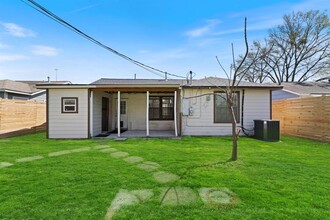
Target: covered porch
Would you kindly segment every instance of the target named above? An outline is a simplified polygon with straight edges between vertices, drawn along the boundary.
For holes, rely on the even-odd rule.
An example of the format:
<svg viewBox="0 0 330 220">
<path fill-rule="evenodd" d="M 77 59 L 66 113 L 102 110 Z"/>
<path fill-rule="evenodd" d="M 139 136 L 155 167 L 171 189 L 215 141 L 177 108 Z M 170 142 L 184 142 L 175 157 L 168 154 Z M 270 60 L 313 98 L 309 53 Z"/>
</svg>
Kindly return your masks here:
<svg viewBox="0 0 330 220">
<path fill-rule="evenodd" d="M 156 137 L 171 138 L 180 136 L 179 119 L 179 101 L 178 97 L 179 89 L 176 87 L 166 87 L 162 87 L 134 88 L 130 87 L 114 88 L 99 88 L 91 89 L 90 94 L 90 129 L 91 137 L 119 138 L 142 137 Z"/>
</svg>

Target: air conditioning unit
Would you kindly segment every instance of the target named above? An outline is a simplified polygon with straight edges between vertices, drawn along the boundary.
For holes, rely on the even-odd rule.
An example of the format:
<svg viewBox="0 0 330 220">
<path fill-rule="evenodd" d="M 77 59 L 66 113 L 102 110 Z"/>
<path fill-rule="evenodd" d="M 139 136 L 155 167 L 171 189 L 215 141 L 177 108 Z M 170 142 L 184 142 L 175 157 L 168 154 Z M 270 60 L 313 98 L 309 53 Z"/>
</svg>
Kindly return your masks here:
<svg viewBox="0 0 330 220">
<path fill-rule="evenodd" d="M 280 121 L 276 120 L 254 120 L 254 137 L 257 139 L 267 141 L 279 141 L 280 139 Z"/>
</svg>

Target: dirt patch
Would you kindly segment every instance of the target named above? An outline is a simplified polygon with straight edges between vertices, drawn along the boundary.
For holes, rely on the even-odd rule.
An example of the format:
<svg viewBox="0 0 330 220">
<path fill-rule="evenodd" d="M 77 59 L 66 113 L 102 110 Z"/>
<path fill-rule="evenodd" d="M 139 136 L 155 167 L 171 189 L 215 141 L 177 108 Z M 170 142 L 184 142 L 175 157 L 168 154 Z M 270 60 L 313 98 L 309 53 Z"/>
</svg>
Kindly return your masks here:
<svg viewBox="0 0 330 220">
<path fill-rule="evenodd" d="M 111 147 L 108 145 L 97 145 L 99 146 L 94 146 L 93 149 L 101 149 L 107 148 Z"/>
<path fill-rule="evenodd" d="M 16 162 L 27 162 L 37 160 L 43 159 L 45 157 L 41 156 L 31 156 L 33 157 L 28 157 L 16 159 Z"/>
<path fill-rule="evenodd" d="M 128 157 L 124 159 L 126 162 L 131 163 L 133 164 L 142 162 L 144 159 L 144 158 L 136 156 L 132 156 Z"/>
<path fill-rule="evenodd" d="M 111 156 L 115 158 L 120 158 L 127 157 L 129 154 L 126 152 L 113 152 L 115 153 L 111 153 Z"/>
<path fill-rule="evenodd" d="M 188 205 L 196 202 L 197 198 L 196 192 L 194 192 L 191 188 L 185 187 L 168 187 L 166 188 L 162 188 L 162 191 L 160 197 L 160 204 L 163 205 Z"/>
<path fill-rule="evenodd" d="M 12 163 L 6 162 L 0 162 L 0 168 L 4 167 L 8 167 L 14 165 Z"/>
<path fill-rule="evenodd" d="M 72 153 L 80 152 L 87 151 L 91 149 L 90 147 L 83 147 L 85 148 L 81 148 L 70 150 Z"/>
<path fill-rule="evenodd" d="M 108 153 L 109 152 L 115 152 L 118 150 L 114 148 L 104 148 L 106 149 L 101 149 L 100 152 Z"/>
<path fill-rule="evenodd" d="M 180 177 L 177 175 L 172 173 L 161 171 L 159 172 L 157 172 L 153 174 L 154 179 L 158 182 L 161 183 L 168 183 L 177 181 Z"/>
<path fill-rule="evenodd" d="M 137 167 L 148 172 L 151 172 L 156 170 L 161 166 L 158 163 L 150 161 L 145 161 L 147 162 L 144 162 L 140 164 L 137 165 Z"/>
<path fill-rule="evenodd" d="M 199 194 L 205 204 L 212 205 L 230 205 L 235 204 L 239 202 L 239 199 L 233 192 L 226 188 L 202 188 L 199 190 Z"/>
<path fill-rule="evenodd" d="M 116 194 L 116 195 L 109 208 L 105 217 L 106 220 L 108 220 L 112 219 L 113 215 L 119 210 L 123 207 L 135 204 L 137 204 L 146 200 L 150 198 L 154 195 L 152 191 L 147 189 L 143 190 L 138 190 L 130 191 L 122 189 Z"/>
</svg>

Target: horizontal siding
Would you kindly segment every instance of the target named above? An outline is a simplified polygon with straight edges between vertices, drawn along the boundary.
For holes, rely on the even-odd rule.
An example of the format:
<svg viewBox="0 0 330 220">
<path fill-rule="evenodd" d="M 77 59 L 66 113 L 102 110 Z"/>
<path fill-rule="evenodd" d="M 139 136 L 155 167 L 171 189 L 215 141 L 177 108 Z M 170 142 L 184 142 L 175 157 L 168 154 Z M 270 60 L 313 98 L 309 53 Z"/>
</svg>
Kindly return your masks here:
<svg viewBox="0 0 330 220">
<path fill-rule="evenodd" d="M 185 89 L 182 93 L 184 97 L 197 97 L 195 98 L 190 98 L 188 102 L 188 106 L 184 106 L 187 108 L 192 107 L 193 111 L 193 116 L 183 116 L 182 121 L 182 135 L 231 135 L 232 130 L 231 123 L 214 123 L 214 98 L 213 94 L 215 90 L 213 89 Z M 262 118 L 263 119 L 269 119 L 270 115 L 270 93 L 268 89 L 245 89 L 244 112 L 244 127 L 248 129 L 253 129 L 253 120 Z M 242 108 L 242 90 L 238 90 L 240 93 L 240 108 Z M 241 115 L 242 109 L 240 109 L 240 123 L 242 122 Z M 207 96 L 210 94 L 210 97 Z"/>
<path fill-rule="evenodd" d="M 49 89 L 49 125 L 49 138 L 88 138 L 88 89 Z M 61 101 L 62 97 L 78 97 L 78 113 L 62 113 L 62 105 Z"/>
</svg>

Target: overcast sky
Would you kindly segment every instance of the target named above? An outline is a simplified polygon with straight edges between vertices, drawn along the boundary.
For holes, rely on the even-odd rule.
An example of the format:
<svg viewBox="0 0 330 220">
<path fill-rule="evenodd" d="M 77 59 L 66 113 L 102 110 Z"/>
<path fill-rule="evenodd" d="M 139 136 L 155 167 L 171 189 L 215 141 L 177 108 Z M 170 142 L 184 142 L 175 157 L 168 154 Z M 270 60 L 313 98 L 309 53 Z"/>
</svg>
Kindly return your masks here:
<svg viewBox="0 0 330 220">
<path fill-rule="evenodd" d="M 249 42 L 266 38 L 268 29 L 281 23 L 283 14 L 299 10 L 304 11 L 312 9 L 327 10 L 330 5 L 330 0 L 269 0 L 265 1 L 247 0 L 242 1 L 234 0 L 230 1 L 210 0 L 205 1 L 183 0 L 172 1 L 136 0 L 37 0 L 37 2 L 81 30 L 110 47 L 143 63 L 174 74 L 185 76 L 191 70 L 196 74 L 195 78 L 202 78 L 206 76 L 215 76 L 224 77 L 214 57 L 218 56 L 224 67 L 229 68 L 231 61 L 231 43 L 234 44 L 236 56 L 243 52 L 244 46 L 243 36 L 244 16 L 248 19 L 247 29 Z M 19 0 L 0 0 L 0 79 L 27 80 L 46 80 L 49 75 L 53 81 L 57 71 L 57 80 L 68 80 L 74 83 L 89 83 L 100 78 L 133 78 L 136 73 L 138 78 L 159 78 L 159 77 L 117 56 L 85 39 L 30 7 Z"/>
</svg>

